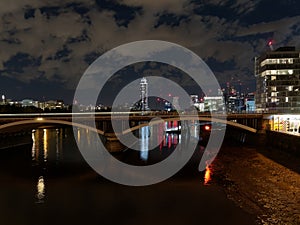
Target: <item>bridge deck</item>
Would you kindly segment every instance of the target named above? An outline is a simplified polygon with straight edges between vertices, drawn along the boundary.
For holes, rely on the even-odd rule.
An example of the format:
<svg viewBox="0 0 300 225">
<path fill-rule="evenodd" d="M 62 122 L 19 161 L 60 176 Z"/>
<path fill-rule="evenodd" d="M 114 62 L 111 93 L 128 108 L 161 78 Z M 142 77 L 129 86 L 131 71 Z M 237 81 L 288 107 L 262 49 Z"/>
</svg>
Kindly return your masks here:
<svg viewBox="0 0 300 225">
<path fill-rule="evenodd" d="M 229 120 L 248 119 L 263 119 L 263 114 L 228 114 L 230 115 L 222 114 L 200 114 L 196 115 L 182 114 L 178 115 L 177 113 L 163 113 L 163 114 L 155 112 L 148 113 L 147 115 L 143 115 L 139 112 L 123 113 L 105 113 L 78 113 L 74 114 L 70 113 L 50 113 L 28 114 L 3 114 L 0 117 L 0 134 L 2 129 L 6 129 L 12 126 L 22 125 L 29 124 L 59 124 L 80 126 L 78 124 L 74 124 L 74 122 L 78 123 L 82 122 L 101 121 L 109 121 L 113 120 L 128 121 L 140 121 L 151 122 L 153 125 L 155 122 L 154 118 L 159 118 L 160 120 L 156 122 L 156 123 L 162 120 L 167 121 L 178 120 L 192 120 L 209 121 L 213 122 L 222 123 L 252 132 L 256 132 L 258 129 L 246 125 L 237 123 L 237 121 L 231 121 Z M 136 126 L 135 127 L 139 128 L 146 125 L 142 125 Z M 129 132 L 128 128 L 127 130 L 122 132 Z M 104 134 L 104 131 L 99 132 Z M 131 130 L 135 128 L 130 128 Z"/>
</svg>

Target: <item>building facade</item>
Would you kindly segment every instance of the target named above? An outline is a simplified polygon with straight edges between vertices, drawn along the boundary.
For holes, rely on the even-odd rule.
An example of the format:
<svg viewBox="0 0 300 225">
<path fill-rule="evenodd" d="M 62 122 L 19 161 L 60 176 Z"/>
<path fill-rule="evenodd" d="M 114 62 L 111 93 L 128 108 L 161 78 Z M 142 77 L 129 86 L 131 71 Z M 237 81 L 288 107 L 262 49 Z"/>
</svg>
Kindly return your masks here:
<svg viewBox="0 0 300 225">
<path fill-rule="evenodd" d="M 282 47 L 273 51 L 269 51 L 256 58 L 255 59 L 256 92 L 255 98 L 256 108 L 256 112 L 270 112 L 287 113 L 300 112 L 300 50 L 297 51 L 295 47 Z"/>
<path fill-rule="evenodd" d="M 144 77 L 143 77 L 140 82 L 140 93 L 141 103 L 140 110 L 145 111 L 149 110 L 148 103 L 148 83 L 146 78 Z"/>
<path fill-rule="evenodd" d="M 211 97 L 206 96 L 205 98 L 204 96 L 204 111 L 207 112 L 224 112 L 225 110 L 224 100 L 223 96 L 209 96 Z"/>
</svg>

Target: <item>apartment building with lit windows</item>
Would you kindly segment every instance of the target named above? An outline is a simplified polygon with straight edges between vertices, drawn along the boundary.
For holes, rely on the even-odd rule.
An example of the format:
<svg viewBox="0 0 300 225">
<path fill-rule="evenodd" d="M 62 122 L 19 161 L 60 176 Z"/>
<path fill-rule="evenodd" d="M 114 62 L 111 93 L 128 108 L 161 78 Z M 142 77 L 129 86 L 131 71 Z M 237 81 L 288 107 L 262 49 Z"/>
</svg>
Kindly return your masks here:
<svg viewBox="0 0 300 225">
<path fill-rule="evenodd" d="M 256 109 L 257 112 L 270 112 L 287 113 L 300 112 L 300 51 L 293 47 L 281 47 L 273 51 L 268 51 L 260 56 L 255 58 L 256 93 L 255 97 Z"/>
</svg>

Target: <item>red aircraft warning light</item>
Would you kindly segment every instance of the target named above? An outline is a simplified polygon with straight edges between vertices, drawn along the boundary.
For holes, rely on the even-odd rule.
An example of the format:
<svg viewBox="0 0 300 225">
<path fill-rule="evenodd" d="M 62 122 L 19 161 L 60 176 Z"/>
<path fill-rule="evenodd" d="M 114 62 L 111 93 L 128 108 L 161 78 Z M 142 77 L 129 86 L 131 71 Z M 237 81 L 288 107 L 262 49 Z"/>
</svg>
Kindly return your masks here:
<svg viewBox="0 0 300 225">
<path fill-rule="evenodd" d="M 270 46 L 273 44 L 271 39 L 268 43 L 269 47 Z"/>
<path fill-rule="evenodd" d="M 273 49 L 274 51 L 273 46 L 274 41 L 273 40 L 269 40 L 268 43 L 268 45 L 273 52 Z"/>
</svg>

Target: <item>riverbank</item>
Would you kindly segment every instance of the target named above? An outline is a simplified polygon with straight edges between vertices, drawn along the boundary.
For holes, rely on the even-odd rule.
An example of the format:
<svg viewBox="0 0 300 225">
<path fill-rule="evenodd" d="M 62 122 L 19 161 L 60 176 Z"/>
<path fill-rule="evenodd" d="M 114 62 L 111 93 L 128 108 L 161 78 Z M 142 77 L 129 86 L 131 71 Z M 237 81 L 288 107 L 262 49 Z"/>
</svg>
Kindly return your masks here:
<svg viewBox="0 0 300 225">
<path fill-rule="evenodd" d="M 221 150 L 213 164 L 214 171 L 214 176 L 218 178 L 217 182 L 224 187 L 226 193 L 229 199 L 233 200 L 237 205 L 249 213 L 256 215 L 258 224 L 271 225 L 275 224 L 290 225 L 300 224 L 300 174 L 297 172 L 299 164 L 299 158 L 292 157 L 288 154 L 277 150 L 273 150 L 266 147 L 261 148 L 255 147 L 233 146 L 227 145 Z M 287 164 L 290 163 L 290 168 L 281 165 L 283 162 Z M 281 159 L 279 164 L 276 159 Z"/>
</svg>

